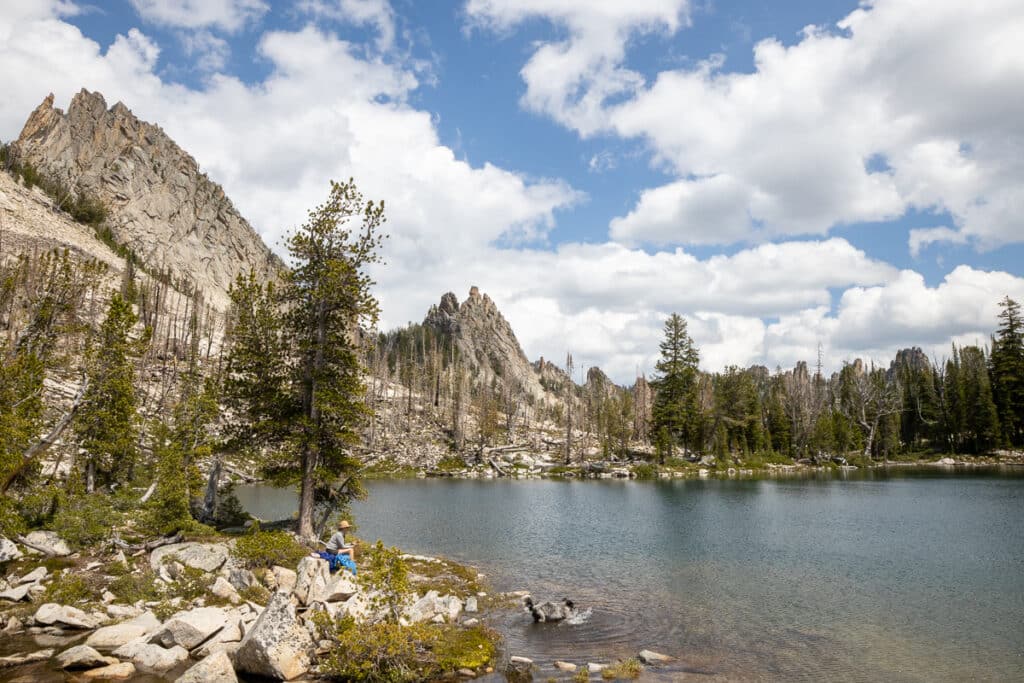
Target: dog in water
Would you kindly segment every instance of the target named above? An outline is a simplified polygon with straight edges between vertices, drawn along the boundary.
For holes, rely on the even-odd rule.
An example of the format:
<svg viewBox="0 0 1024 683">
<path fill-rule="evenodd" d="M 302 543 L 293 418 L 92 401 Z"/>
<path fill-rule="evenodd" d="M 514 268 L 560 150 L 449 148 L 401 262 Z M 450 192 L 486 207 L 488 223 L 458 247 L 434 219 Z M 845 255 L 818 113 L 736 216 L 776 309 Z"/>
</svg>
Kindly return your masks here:
<svg viewBox="0 0 1024 683">
<path fill-rule="evenodd" d="M 526 596 L 524 603 L 526 608 L 532 615 L 534 622 L 555 622 L 564 620 L 570 618 L 576 614 L 574 603 L 570 600 L 566 599 L 559 603 L 547 601 L 535 604 L 530 596 Z"/>
</svg>

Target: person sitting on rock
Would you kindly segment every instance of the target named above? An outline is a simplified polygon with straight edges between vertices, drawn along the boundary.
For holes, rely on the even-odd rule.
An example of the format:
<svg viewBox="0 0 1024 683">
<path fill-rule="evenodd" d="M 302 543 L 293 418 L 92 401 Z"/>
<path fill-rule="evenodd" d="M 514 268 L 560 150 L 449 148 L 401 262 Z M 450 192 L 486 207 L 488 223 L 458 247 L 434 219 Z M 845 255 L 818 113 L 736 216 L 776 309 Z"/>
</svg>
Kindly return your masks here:
<svg viewBox="0 0 1024 683">
<path fill-rule="evenodd" d="M 352 527 L 348 520 L 341 520 L 338 524 L 337 530 L 326 543 L 326 549 L 316 554 L 330 563 L 332 572 L 339 570 L 343 566 L 347 567 L 352 573 L 356 575 L 356 566 L 354 560 L 355 550 L 353 544 L 345 542 L 344 532 Z"/>
</svg>

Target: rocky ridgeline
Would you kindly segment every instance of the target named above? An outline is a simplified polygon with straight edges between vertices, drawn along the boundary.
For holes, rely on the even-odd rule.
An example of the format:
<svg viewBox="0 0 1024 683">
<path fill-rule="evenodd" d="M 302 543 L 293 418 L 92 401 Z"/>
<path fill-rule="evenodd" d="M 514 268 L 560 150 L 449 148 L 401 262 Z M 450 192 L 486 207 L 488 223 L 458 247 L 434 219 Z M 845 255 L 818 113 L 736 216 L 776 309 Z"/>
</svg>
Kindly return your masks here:
<svg viewBox="0 0 1024 683">
<path fill-rule="evenodd" d="M 128 560 L 120 551 L 113 557 L 52 573 L 42 564 L 22 575 L 10 574 L 0 580 L 0 631 L 5 639 L 21 636 L 50 646 L 43 649 L 0 657 L 0 670 L 47 661 L 53 667 L 75 672 L 85 680 L 117 680 L 148 673 L 183 682 L 236 682 L 238 674 L 283 681 L 317 673 L 319 657 L 329 652 L 334 643 L 318 639 L 317 613 L 338 617 L 351 616 L 357 623 L 376 622 L 387 612 L 374 589 L 366 588 L 345 571 L 331 575 L 326 561 L 313 557 L 302 558 L 295 570 L 277 566 L 254 572 L 245 568 L 233 557 L 230 542 L 216 543 L 185 542 L 161 546 L 150 553 L 148 563 L 156 582 L 170 585 L 192 572 L 220 603 L 208 606 L 206 597 L 170 599 L 173 612 L 160 618 L 158 611 L 167 607 L 157 602 L 122 604 L 114 594 L 104 591 L 101 604 L 82 602 L 80 607 L 43 601 L 51 587 L 74 576 L 100 576 L 114 563 L 127 565 Z M 478 599 L 487 593 L 474 593 L 466 597 L 428 590 L 407 595 L 399 623 L 406 625 L 423 622 L 477 626 Z M 75 558 L 67 544 L 51 531 L 35 531 L 16 542 L 0 537 L 0 567 L 16 562 L 22 567 L 29 554 L 51 558 Z M 435 558 L 405 556 L 412 566 L 449 564 Z M 263 603 L 242 597 L 257 594 L 270 595 Z M 464 676 L 476 676 L 476 671 L 463 671 Z"/>
<path fill-rule="evenodd" d="M 461 305 L 452 291 L 443 295 L 439 304 L 430 308 L 423 324 L 452 339 L 461 355 L 479 374 L 479 381 L 490 383 L 497 380 L 503 383 L 515 383 L 524 392 L 536 398 L 543 398 L 546 392 L 535 369 L 528 360 L 519 343 L 511 326 L 487 294 L 481 294 L 477 286 L 472 286 L 468 297 Z"/>
<path fill-rule="evenodd" d="M 21 164 L 29 163 L 45 175 L 69 188 L 99 199 L 109 211 L 107 224 L 116 241 L 136 253 L 145 265 L 155 269 L 168 269 L 177 280 L 190 281 L 205 293 L 207 300 L 222 309 L 227 305 L 226 291 L 236 275 L 254 268 L 260 279 L 273 278 L 280 265 L 252 227 L 241 216 L 219 186 L 200 171 L 196 161 L 167 136 L 160 127 L 140 120 L 121 102 L 108 109 L 102 94 L 82 90 L 74 96 L 66 114 L 54 106 L 53 94 L 49 95 L 28 119 L 17 141 L 11 144 L 12 155 Z"/>
</svg>

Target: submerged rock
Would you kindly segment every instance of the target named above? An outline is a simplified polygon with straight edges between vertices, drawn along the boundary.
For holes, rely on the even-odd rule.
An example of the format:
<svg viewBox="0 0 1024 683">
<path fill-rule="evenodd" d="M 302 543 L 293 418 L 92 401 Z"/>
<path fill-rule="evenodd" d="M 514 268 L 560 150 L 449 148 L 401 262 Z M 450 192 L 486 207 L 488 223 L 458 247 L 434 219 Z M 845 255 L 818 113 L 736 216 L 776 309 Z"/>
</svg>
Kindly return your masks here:
<svg viewBox="0 0 1024 683">
<path fill-rule="evenodd" d="M 113 680 L 130 678 L 136 674 L 136 668 L 131 662 L 123 662 L 83 672 L 81 675 L 88 679 Z"/>
<path fill-rule="evenodd" d="M 46 649 L 32 653 L 17 654 L 4 657 L 0 657 L 0 669 L 8 668 L 51 659 L 55 651 L 52 649 Z"/>
<path fill-rule="evenodd" d="M 650 665 L 664 664 L 674 661 L 674 658 L 657 652 L 645 649 L 640 651 L 638 657 L 642 663 Z"/>
</svg>

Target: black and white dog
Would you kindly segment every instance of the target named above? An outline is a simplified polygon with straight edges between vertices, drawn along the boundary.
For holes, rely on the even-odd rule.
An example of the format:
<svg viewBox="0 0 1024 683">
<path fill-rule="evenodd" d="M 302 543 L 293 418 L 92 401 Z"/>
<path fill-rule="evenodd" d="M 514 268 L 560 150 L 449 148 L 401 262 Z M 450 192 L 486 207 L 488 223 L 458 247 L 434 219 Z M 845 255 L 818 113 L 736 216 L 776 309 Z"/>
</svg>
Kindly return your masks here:
<svg viewBox="0 0 1024 683">
<path fill-rule="evenodd" d="M 574 604 L 571 600 L 565 599 L 560 603 L 546 601 L 536 604 L 533 601 L 531 597 L 527 596 L 524 601 L 525 607 L 532 615 L 534 622 L 552 622 L 561 621 L 572 617 L 576 613 Z"/>
</svg>

